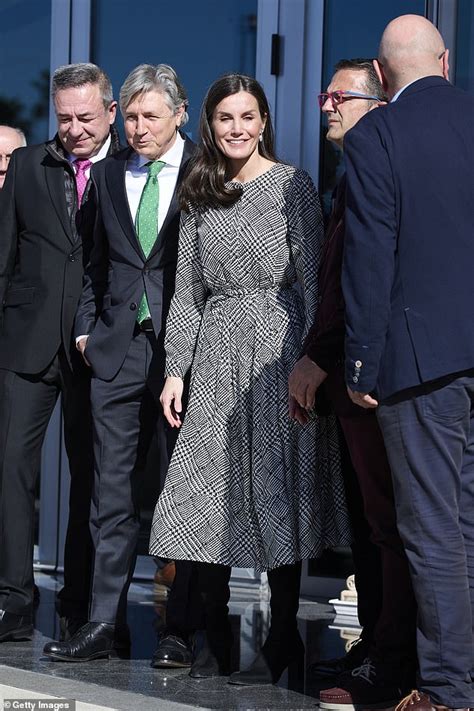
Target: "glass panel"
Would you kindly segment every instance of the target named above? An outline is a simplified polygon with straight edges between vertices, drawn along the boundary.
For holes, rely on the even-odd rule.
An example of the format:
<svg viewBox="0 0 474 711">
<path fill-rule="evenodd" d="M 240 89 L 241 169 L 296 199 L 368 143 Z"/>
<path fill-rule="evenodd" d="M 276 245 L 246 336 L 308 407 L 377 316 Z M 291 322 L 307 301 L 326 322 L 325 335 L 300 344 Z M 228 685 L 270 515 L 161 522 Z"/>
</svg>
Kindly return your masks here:
<svg viewBox="0 0 474 711">
<path fill-rule="evenodd" d="M 205 0 L 201 2 L 194 0 L 182 0 L 178 3 L 167 3 L 156 0 L 140 0 L 140 12 L 131 14 L 129 0 L 93 0 L 91 60 L 101 66 L 110 76 L 117 99 L 120 87 L 130 70 L 140 63 L 167 63 L 176 70 L 188 93 L 190 119 L 184 130 L 196 140 L 200 107 L 207 89 L 214 80 L 226 72 L 241 72 L 255 77 L 257 12 L 258 0 Z M 145 482 L 142 492 L 142 524 L 138 550 L 140 554 L 147 554 L 152 512 L 158 496 L 163 472 L 159 472 L 159 451 L 155 440 L 151 446 L 145 468 Z M 116 123 L 123 137 L 122 121 L 120 116 Z"/>
<path fill-rule="evenodd" d="M 345 0 L 326 0 L 325 7 L 322 88 L 326 89 L 333 74 L 334 65 L 341 59 L 348 59 L 358 57 L 376 57 L 380 38 L 384 28 L 391 19 L 403 14 L 419 14 L 425 16 L 425 0 L 391 0 L 390 4 L 376 0 L 360 0 L 352 3 Z M 325 140 L 326 124 L 323 118 L 321 132 L 320 190 L 326 215 L 330 209 L 331 195 L 342 170 L 342 153 L 337 147 Z"/>
<path fill-rule="evenodd" d="M 91 60 L 99 65 L 110 75 L 117 98 L 120 87 L 130 70 L 140 63 L 166 63 L 175 68 L 188 93 L 190 104 L 189 112 L 190 120 L 186 127 L 186 131 L 192 139 L 196 137 L 201 102 L 208 87 L 219 76 L 227 72 L 240 72 L 255 76 L 257 9 L 258 0 L 205 0 L 201 3 L 194 0 L 182 0 L 178 3 L 166 3 L 155 0 L 140 0 L 140 11 L 131 14 L 129 0 L 94 0 L 93 7 Z M 117 125 L 121 130 L 121 118 Z"/>
<path fill-rule="evenodd" d="M 37 143 L 48 139 L 49 85 L 51 6 L 50 0 L 35 2 L 31 0 L 2 0 L 0 8 L 0 66 L 2 70 L 2 79 L 0 93 L 0 123 L 21 128 L 25 133 L 28 143 Z M 36 492 L 35 517 L 35 545 L 38 545 L 40 507 L 39 497 L 40 485 L 38 480 Z"/>
<path fill-rule="evenodd" d="M 470 92 L 474 92 L 474 3 L 470 0 L 458 0 L 457 7 L 458 14 L 457 19 L 456 54 L 456 70 L 455 74 L 456 80 L 456 85 Z"/>
<path fill-rule="evenodd" d="M 2 83 L 0 91 L 0 123 L 22 128 L 25 132 L 29 143 L 36 143 L 48 139 L 49 85 L 49 78 L 51 23 L 51 0 L 42 0 L 38 2 L 30 0 L 2 0 L 0 10 L 0 67 L 2 67 Z"/>
</svg>

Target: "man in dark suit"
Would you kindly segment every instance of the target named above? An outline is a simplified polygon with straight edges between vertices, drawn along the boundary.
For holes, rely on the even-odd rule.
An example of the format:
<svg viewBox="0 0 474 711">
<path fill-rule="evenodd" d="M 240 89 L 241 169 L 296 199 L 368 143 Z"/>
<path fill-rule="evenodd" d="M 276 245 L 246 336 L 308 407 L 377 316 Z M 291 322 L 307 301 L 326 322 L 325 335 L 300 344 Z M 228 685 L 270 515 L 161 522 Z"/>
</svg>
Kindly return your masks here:
<svg viewBox="0 0 474 711">
<path fill-rule="evenodd" d="M 343 287 L 346 306 L 346 380 L 352 400 L 366 409 L 376 407 L 393 475 L 398 527 L 408 556 L 418 608 L 417 645 L 419 664 L 418 687 L 402 706 L 414 711 L 439 707 L 464 708 L 474 707 L 473 668 L 474 533 L 474 339 L 473 306 L 474 222 L 474 98 L 448 83 L 448 52 L 437 29 L 421 16 L 405 15 L 390 22 L 383 35 L 375 67 L 392 101 L 388 106 L 365 117 L 346 137 L 347 201 Z"/>
<path fill-rule="evenodd" d="M 91 522 L 95 548 L 95 561 L 89 622 L 66 644 L 46 644 L 45 653 L 54 659 L 85 661 L 113 653 L 114 637 L 123 625 L 128 587 L 133 570 L 139 527 L 137 492 L 139 488 L 139 462 L 146 455 L 153 426 L 158 425 L 158 435 L 162 458 L 170 455 L 176 434 L 166 427 L 158 405 L 164 370 L 164 326 L 174 288 L 178 246 L 179 210 L 177 190 L 195 145 L 178 131 L 187 121 L 187 97 L 174 70 L 166 65 L 139 65 L 126 79 L 120 93 L 120 102 L 129 148 L 94 167 L 92 174 L 98 206 L 93 248 L 76 319 L 77 346 L 93 370 L 91 396 L 94 430 L 95 480 Z M 180 585 L 188 586 L 192 565 L 188 562 L 177 562 L 175 579 L 168 608 L 168 627 L 154 658 L 154 666 L 190 666 L 191 656 L 187 645 L 184 614 L 179 615 L 174 628 L 169 624 L 175 611 L 174 598 Z"/>
<path fill-rule="evenodd" d="M 83 230 L 87 231 L 91 217 L 86 217 L 86 191 L 90 165 L 116 148 L 117 138 L 111 132 L 116 110 L 109 78 L 93 64 L 78 64 L 59 68 L 53 75 L 52 91 L 59 131 L 53 140 L 41 145 L 16 149 L 12 155 L 4 187 L 0 192 L 0 414 L 1 529 L 0 562 L 0 641 L 32 638 L 34 494 L 42 443 L 58 394 L 62 393 L 65 441 L 71 475 L 70 511 L 65 551 L 65 583 L 58 602 L 64 636 L 87 618 L 92 548 L 88 525 L 93 470 L 89 386 L 90 376 L 74 346 L 72 335 L 73 323 L 82 285 L 83 263 Z"/>
<path fill-rule="evenodd" d="M 297 363 L 290 377 L 290 393 L 304 409 L 329 407 L 338 415 L 347 448 L 343 448 L 347 501 L 353 533 L 352 547 L 358 600 L 358 614 L 362 629 L 361 637 L 345 657 L 311 665 L 312 677 L 327 678 L 326 684 L 333 687 L 321 693 L 321 709 L 334 703 L 350 705 L 395 702 L 412 687 L 416 665 L 415 636 L 416 607 L 410 580 L 407 561 L 397 529 L 391 475 L 382 437 L 374 412 L 362 410 L 352 403 L 347 393 L 344 378 L 344 346 L 345 324 L 341 278 L 345 228 L 345 174 L 336 189 L 322 254 L 318 285 L 320 301 L 316 321 L 305 340 L 304 355 Z M 327 138 L 342 149 L 346 133 L 369 112 L 384 103 L 386 97 L 371 60 L 356 59 L 339 61 L 327 91 L 319 95 L 319 103 L 328 123 Z M 359 669 L 367 667 L 367 658 L 371 661 L 370 674 L 358 674 Z"/>
</svg>

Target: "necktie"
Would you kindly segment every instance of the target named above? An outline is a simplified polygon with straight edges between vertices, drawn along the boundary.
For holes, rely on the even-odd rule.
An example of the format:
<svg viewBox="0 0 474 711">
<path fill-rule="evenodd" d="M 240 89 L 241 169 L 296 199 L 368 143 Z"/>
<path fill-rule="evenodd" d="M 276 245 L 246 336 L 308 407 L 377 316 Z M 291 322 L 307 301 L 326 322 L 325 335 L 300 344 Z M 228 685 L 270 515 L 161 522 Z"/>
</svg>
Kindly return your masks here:
<svg viewBox="0 0 474 711">
<path fill-rule="evenodd" d="M 81 207 L 82 200 L 84 193 L 88 180 L 86 176 L 86 171 L 93 163 L 89 160 L 76 160 L 73 164 L 76 176 L 76 182 L 78 198 L 78 206 Z"/>
<path fill-rule="evenodd" d="M 154 161 L 147 164 L 148 170 L 148 176 L 141 197 L 136 216 L 136 228 L 140 244 L 146 257 L 149 255 L 158 235 L 158 219 L 159 189 L 158 174 L 166 164 L 161 161 Z M 144 320 L 151 317 L 146 296 L 144 293 L 138 310 L 137 321 L 140 323 Z"/>
</svg>

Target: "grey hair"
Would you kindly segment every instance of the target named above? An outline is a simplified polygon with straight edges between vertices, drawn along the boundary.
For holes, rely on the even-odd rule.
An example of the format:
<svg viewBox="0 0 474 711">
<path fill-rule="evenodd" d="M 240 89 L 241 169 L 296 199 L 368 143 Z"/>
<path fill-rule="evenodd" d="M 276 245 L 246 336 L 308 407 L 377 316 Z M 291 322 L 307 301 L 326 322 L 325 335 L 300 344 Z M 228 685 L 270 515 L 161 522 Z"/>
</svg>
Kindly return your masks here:
<svg viewBox="0 0 474 711">
<path fill-rule="evenodd" d="M 131 71 L 125 80 L 120 91 L 119 102 L 122 115 L 125 115 L 126 109 L 136 96 L 151 91 L 157 91 L 163 94 L 167 104 L 174 115 L 183 104 L 185 109 L 181 122 L 181 127 L 186 124 L 189 117 L 187 112 L 188 100 L 185 90 L 173 68 L 165 64 L 152 65 L 148 64 L 141 64 Z"/>
<path fill-rule="evenodd" d="M 1 126 L 0 124 L 0 129 L 6 128 L 12 130 L 16 132 L 20 138 L 21 142 L 21 147 L 23 147 L 27 146 L 27 142 L 25 134 L 22 129 L 4 124 L 2 124 Z"/>
<path fill-rule="evenodd" d="M 53 74 L 52 81 L 52 94 L 53 100 L 58 92 L 64 89 L 77 88 L 89 84 L 98 85 L 100 90 L 102 100 L 105 108 L 108 109 L 113 99 L 113 91 L 111 82 L 108 76 L 101 68 L 94 64 L 90 63 L 76 63 L 62 66 L 56 69 Z"/>
</svg>

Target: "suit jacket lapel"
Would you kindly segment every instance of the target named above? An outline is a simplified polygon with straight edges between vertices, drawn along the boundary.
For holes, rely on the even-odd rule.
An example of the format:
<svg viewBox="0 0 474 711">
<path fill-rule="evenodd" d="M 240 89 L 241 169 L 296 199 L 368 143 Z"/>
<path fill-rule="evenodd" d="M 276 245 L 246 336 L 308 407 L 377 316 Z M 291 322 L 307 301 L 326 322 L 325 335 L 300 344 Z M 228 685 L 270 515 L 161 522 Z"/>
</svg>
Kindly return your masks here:
<svg viewBox="0 0 474 711">
<path fill-rule="evenodd" d="M 133 152 L 131 148 L 118 159 L 109 161 L 106 168 L 106 180 L 110 198 L 118 219 L 125 234 L 134 248 L 143 260 L 145 260 L 145 256 L 141 248 L 131 215 L 126 191 L 125 178 L 127 163 Z"/>
<path fill-rule="evenodd" d="M 163 248 L 167 229 L 169 224 L 179 209 L 177 193 L 185 172 L 187 164 L 193 153 L 195 146 L 193 142 L 186 137 L 181 163 L 179 169 L 177 181 L 169 207 L 166 216 L 154 245 L 149 255 L 148 260 Z"/>
<path fill-rule="evenodd" d="M 68 238 L 73 245 L 75 242 L 71 227 L 71 224 L 66 202 L 65 187 L 64 165 L 55 160 L 47 152 L 43 163 L 45 170 L 45 178 L 52 204 L 57 213 L 59 219 Z"/>
</svg>

